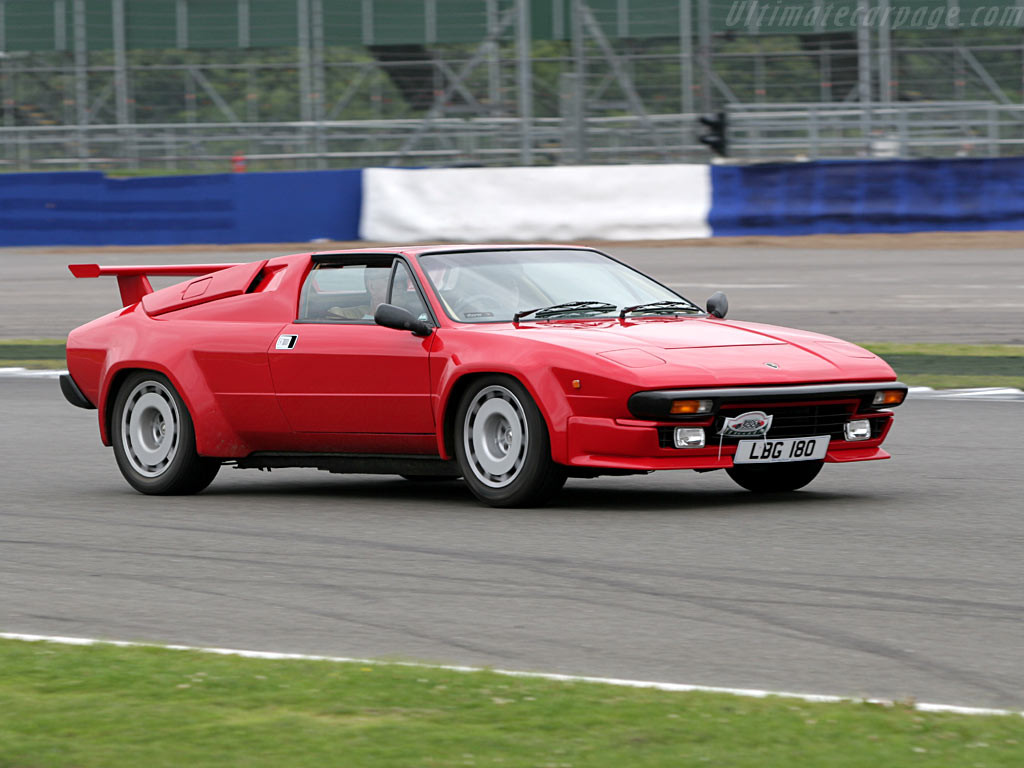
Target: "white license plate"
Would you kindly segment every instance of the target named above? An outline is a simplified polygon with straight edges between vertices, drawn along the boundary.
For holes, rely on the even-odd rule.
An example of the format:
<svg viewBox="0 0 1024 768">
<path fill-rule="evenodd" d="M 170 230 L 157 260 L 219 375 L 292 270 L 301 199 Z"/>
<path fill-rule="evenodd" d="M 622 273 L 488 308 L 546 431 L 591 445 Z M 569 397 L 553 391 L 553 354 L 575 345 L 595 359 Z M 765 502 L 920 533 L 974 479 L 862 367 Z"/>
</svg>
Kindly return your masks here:
<svg viewBox="0 0 1024 768">
<path fill-rule="evenodd" d="M 738 441 L 733 464 L 758 463 L 774 463 L 825 459 L 830 441 L 830 436 L 817 436 L 812 437 L 777 439 L 755 439 Z"/>
</svg>

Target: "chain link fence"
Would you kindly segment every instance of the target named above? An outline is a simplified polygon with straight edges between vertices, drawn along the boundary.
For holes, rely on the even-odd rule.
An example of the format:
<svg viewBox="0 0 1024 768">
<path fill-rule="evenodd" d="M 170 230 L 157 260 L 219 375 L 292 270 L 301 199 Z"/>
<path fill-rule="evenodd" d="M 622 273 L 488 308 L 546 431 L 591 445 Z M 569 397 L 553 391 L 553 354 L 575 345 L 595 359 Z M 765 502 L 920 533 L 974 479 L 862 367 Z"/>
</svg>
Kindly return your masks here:
<svg viewBox="0 0 1024 768">
<path fill-rule="evenodd" d="M 368 166 L 706 162 L 710 153 L 698 139 L 697 115 L 722 109 L 728 116 L 728 156 L 741 161 L 858 157 L 1000 156 L 1021 154 L 1024 82 L 1024 5 L 1012 0 L 986 6 L 979 0 L 795 0 L 760 4 L 754 0 L 207 0 L 0 0 L 0 170 L 99 169 L 128 173 L 335 168 Z"/>
</svg>

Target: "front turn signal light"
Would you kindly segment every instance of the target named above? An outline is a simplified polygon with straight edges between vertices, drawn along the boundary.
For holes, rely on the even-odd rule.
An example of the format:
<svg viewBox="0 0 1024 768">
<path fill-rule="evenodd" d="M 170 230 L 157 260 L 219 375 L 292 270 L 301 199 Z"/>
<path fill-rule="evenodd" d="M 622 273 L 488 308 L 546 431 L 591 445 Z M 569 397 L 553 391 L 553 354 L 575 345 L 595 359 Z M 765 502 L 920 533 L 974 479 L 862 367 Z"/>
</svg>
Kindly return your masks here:
<svg viewBox="0 0 1024 768">
<path fill-rule="evenodd" d="M 689 415 L 710 413 L 713 406 L 713 401 L 709 399 L 697 399 L 693 400 L 673 400 L 670 409 L 670 414 L 675 415 Z"/>
<path fill-rule="evenodd" d="M 901 389 L 897 390 L 881 390 L 876 392 L 873 399 L 872 404 L 876 406 L 894 406 L 902 404 L 906 397 L 907 391 Z"/>
</svg>

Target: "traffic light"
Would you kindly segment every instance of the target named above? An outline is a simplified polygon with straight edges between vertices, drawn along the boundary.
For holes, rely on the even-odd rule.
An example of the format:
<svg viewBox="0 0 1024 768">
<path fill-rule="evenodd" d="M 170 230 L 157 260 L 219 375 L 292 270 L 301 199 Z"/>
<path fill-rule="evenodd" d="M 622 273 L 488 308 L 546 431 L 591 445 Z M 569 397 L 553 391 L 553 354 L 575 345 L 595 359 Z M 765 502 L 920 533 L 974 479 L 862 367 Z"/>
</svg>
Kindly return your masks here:
<svg viewBox="0 0 1024 768">
<path fill-rule="evenodd" d="M 727 123 L 727 116 L 725 112 L 719 112 L 712 116 L 699 116 L 699 123 L 708 130 L 699 137 L 699 141 L 708 146 L 713 153 L 726 158 L 728 150 Z"/>
</svg>

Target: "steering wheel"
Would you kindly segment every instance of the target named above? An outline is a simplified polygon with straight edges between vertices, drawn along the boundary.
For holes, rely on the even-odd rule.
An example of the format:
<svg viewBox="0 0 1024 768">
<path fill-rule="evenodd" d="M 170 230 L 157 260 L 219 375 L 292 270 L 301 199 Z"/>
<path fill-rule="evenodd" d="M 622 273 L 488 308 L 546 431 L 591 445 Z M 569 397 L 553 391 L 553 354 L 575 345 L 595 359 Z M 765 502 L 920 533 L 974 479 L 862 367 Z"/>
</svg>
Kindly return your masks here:
<svg viewBox="0 0 1024 768">
<path fill-rule="evenodd" d="M 497 303 L 494 297 L 488 294 L 478 293 L 460 299 L 458 303 L 452 306 L 453 311 L 461 317 L 465 315 L 467 311 L 489 307 L 494 309 Z"/>
</svg>

